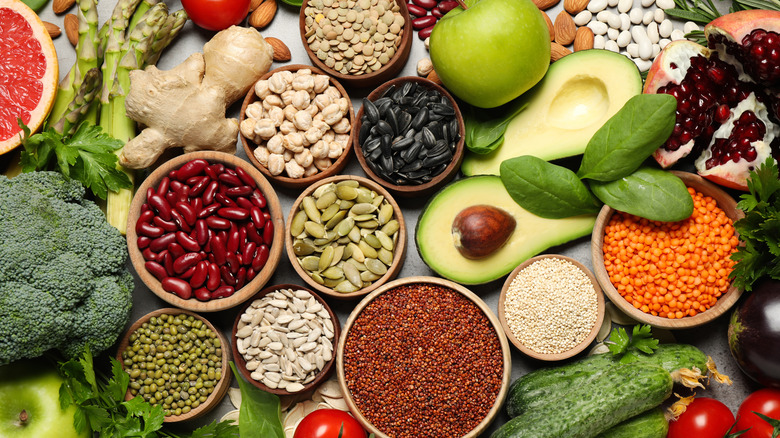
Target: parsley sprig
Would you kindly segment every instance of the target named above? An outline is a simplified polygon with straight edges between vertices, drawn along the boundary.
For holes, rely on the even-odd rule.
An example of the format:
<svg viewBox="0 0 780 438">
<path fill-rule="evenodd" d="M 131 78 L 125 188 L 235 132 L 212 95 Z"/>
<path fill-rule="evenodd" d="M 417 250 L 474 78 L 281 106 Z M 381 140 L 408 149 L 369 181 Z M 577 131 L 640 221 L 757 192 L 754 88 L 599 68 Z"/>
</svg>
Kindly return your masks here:
<svg viewBox="0 0 780 438">
<path fill-rule="evenodd" d="M 621 363 L 628 363 L 639 359 L 639 353 L 652 354 L 658 347 L 658 341 L 652 337 L 651 328 L 649 325 L 637 325 L 633 327 L 631 336 L 629 336 L 625 328 L 621 327 L 613 329 L 607 342 L 605 342 L 613 356 L 619 357 Z"/>
</svg>

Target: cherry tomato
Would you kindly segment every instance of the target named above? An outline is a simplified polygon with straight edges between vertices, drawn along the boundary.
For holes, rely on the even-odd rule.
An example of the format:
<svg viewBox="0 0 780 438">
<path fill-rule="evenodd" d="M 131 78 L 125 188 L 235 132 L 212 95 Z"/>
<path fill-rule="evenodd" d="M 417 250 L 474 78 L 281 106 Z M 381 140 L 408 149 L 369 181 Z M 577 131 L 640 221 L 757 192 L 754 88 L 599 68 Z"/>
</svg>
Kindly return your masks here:
<svg viewBox="0 0 780 438">
<path fill-rule="evenodd" d="M 754 411 L 775 419 L 780 419 L 780 390 L 768 388 L 764 388 L 754 392 L 744 399 L 738 410 L 736 426 L 733 431 L 740 431 L 750 428 L 739 438 L 768 438 L 772 437 L 773 427 L 767 422 L 753 413 Z"/>
<path fill-rule="evenodd" d="M 217 31 L 222 30 L 239 23 L 247 16 L 251 0 L 182 0 L 182 5 L 191 20 L 197 25 L 207 30 Z"/>
<path fill-rule="evenodd" d="M 294 434 L 294 438 L 338 438 L 343 425 L 343 431 L 340 438 L 367 438 L 366 433 L 358 421 L 353 418 L 349 413 L 340 410 L 332 409 L 319 409 L 308 414 L 298 425 Z"/>
<path fill-rule="evenodd" d="M 684 413 L 675 421 L 670 422 L 667 438 L 723 438 L 728 430 L 734 423 L 734 416 L 728 407 L 720 401 L 711 398 L 703 397 L 698 397 L 689 405 Z"/>
</svg>

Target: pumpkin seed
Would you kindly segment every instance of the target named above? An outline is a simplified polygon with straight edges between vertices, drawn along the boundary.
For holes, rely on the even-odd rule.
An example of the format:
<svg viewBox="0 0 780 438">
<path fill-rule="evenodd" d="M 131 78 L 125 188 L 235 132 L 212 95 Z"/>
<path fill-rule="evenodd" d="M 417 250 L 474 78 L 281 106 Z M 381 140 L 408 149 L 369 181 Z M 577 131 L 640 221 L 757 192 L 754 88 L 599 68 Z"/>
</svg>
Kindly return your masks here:
<svg viewBox="0 0 780 438">
<path fill-rule="evenodd" d="M 380 230 L 374 231 L 374 233 L 384 249 L 391 251 L 394 249 L 394 242 L 387 234 Z"/>
<path fill-rule="evenodd" d="M 337 196 L 335 192 L 328 192 L 319 197 L 316 201 L 316 207 L 320 210 L 324 210 L 336 202 Z"/>
<path fill-rule="evenodd" d="M 344 263 L 342 267 L 344 274 L 348 281 L 357 287 L 362 287 L 362 280 L 360 276 L 360 271 L 353 264 L 349 263 Z"/>
<path fill-rule="evenodd" d="M 365 188 L 359 188 L 357 193 L 356 202 L 361 203 L 370 203 L 372 202 L 374 197 L 373 196 L 371 191 Z"/>
<path fill-rule="evenodd" d="M 376 235 L 372 234 L 369 234 L 364 237 L 365 242 L 370 246 L 375 249 L 379 249 L 382 248 L 382 244 Z"/>
<path fill-rule="evenodd" d="M 363 263 L 358 262 L 353 259 L 350 259 L 346 261 L 345 260 L 344 265 L 345 265 L 349 264 L 355 267 L 359 272 L 363 272 L 367 270 L 367 269 Z M 343 270 L 343 265 L 342 268 Z"/>
<path fill-rule="evenodd" d="M 333 288 L 341 282 L 344 281 L 343 278 L 334 279 L 324 278 L 324 284 L 326 287 Z"/>
<path fill-rule="evenodd" d="M 306 233 L 313 237 L 318 238 L 324 238 L 326 234 L 326 230 L 324 226 L 318 223 L 311 221 L 307 221 L 304 225 L 304 229 Z"/>
<path fill-rule="evenodd" d="M 382 231 L 389 236 L 392 236 L 399 230 L 400 226 L 399 222 L 397 220 L 393 219 L 385 224 L 381 229 L 381 231 Z"/>
<path fill-rule="evenodd" d="M 372 214 L 363 214 L 359 215 L 352 215 L 351 217 L 357 222 L 363 222 L 376 219 L 374 218 L 376 217 Z"/>
<path fill-rule="evenodd" d="M 302 200 L 301 206 L 303 210 L 306 214 L 310 221 L 317 223 L 321 223 L 321 216 L 319 211 L 316 206 L 316 202 L 314 196 L 308 196 Z"/>
<path fill-rule="evenodd" d="M 334 251 L 332 260 L 330 264 L 330 266 L 334 266 L 342 260 L 344 251 L 345 251 L 345 246 L 343 245 L 337 245 L 339 246 L 334 246 Z"/>
<path fill-rule="evenodd" d="M 350 200 L 342 200 L 339 202 L 339 206 L 341 210 L 349 210 L 355 203 L 354 201 Z"/>
<path fill-rule="evenodd" d="M 336 242 L 342 245 L 345 245 L 351 242 L 351 241 L 348 236 L 343 236 L 345 237 L 340 237 L 340 238 L 336 240 Z"/>
<path fill-rule="evenodd" d="M 337 234 L 341 237 L 349 235 L 352 230 L 355 226 L 355 221 L 352 217 L 347 217 L 339 223 L 336 228 Z"/>
<path fill-rule="evenodd" d="M 299 239 L 294 242 L 293 246 L 294 254 L 297 256 L 306 256 L 312 254 L 315 250 L 314 243 L 307 239 Z"/>
<path fill-rule="evenodd" d="M 380 225 L 384 225 L 388 223 L 392 218 L 394 213 L 393 206 L 388 203 L 386 203 L 381 205 L 377 219 Z"/>
<path fill-rule="evenodd" d="M 300 209 L 296 214 L 291 222 L 291 226 L 290 231 L 292 236 L 297 236 L 304 232 L 304 224 L 308 218 L 306 213 Z"/>
<path fill-rule="evenodd" d="M 337 212 L 332 216 L 332 217 L 326 224 L 326 228 L 328 229 L 332 229 L 336 227 L 347 215 L 347 211 L 345 210 L 341 210 Z"/>
<path fill-rule="evenodd" d="M 355 227 L 350 230 L 348 236 L 352 242 L 357 243 L 361 241 L 362 237 L 360 233 L 360 229 L 357 227 Z"/>
<path fill-rule="evenodd" d="M 352 282 L 348 281 L 345 280 L 337 284 L 334 288 L 335 291 L 343 293 L 349 293 L 357 291 L 362 286 L 355 286 Z"/>
<path fill-rule="evenodd" d="M 375 249 L 373 248 L 364 241 L 360 240 L 362 241 L 358 242 L 358 247 L 367 258 L 377 258 L 378 255 Z"/>
<path fill-rule="evenodd" d="M 324 280 L 320 274 L 316 272 L 310 272 L 310 275 L 313 280 L 319 284 L 324 285 Z"/>
<path fill-rule="evenodd" d="M 375 258 L 366 258 L 365 263 L 366 268 L 371 272 L 378 275 L 384 275 L 387 271 L 385 264 Z"/>
<path fill-rule="evenodd" d="M 315 271 L 319 269 L 320 257 L 314 256 L 308 256 L 300 259 L 300 264 L 305 270 L 310 271 Z"/>
<path fill-rule="evenodd" d="M 333 266 L 328 268 L 322 272 L 322 276 L 326 279 L 338 280 L 344 277 L 343 269 L 337 266 Z"/>
<path fill-rule="evenodd" d="M 318 268 L 321 271 L 323 271 L 330 266 L 333 259 L 334 253 L 334 249 L 332 246 L 328 246 L 328 247 L 324 249 L 319 259 Z"/>
<path fill-rule="evenodd" d="M 375 229 L 379 226 L 378 222 L 374 219 L 369 219 L 371 220 L 359 221 L 356 220 L 356 225 L 361 228 Z"/>
<path fill-rule="evenodd" d="M 335 184 L 331 183 L 320 186 L 312 193 L 315 198 L 319 198 L 328 192 L 335 191 Z"/>
<path fill-rule="evenodd" d="M 380 195 L 376 195 L 372 202 L 372 203 L 375 207 L 379 207 L 383 203 L 384 199 L 384 196 Z"/>
<path fill-rule="evenodd" d="M 377 207 L 370 203 L 358 203 L 353 206 L 350 210 L 350 214 L 357 216 L 365 216 L 370 215 L 372 219 L 376 216 L 370 214 L 377 210 Z"/>
<path fill-rule="evenodd" d="M 326 223 L 330 221 L 330 219 L 334 217 L 335 214 L 339 212 L 339 205 L 335 203 L 333 203 L 323 210 L 321 214 L 321 221 Z"/>
<path fill-rule="evenodd" d="M 352 243 L 351 243 L 347 246 L 352 248 L 352 250 L 351 259 L 352 259 L 359 263 L 363 263 L 365 259 L 365 256 L 362 250 L 356 244 Z"/>
<path fill-rule="evenodd" d="M 374 274 L 373 272 L 367 270 L 360 273 L 360 277 L 362 281 L 367 282 L 372 282 L 377 280 L 381 278 L 381 275 Z"/>
<path fill-rule="evenodd" d="M 339 199 L 343 200 L 348 201 L 354 200 L 358 196 L 358 192 L 356 188 L 339 183 L 336 188 L 336 193 Z"/>
<path fill-rule="evenodd" d="M 382 261 L 385 265 L 389 266 L 391 265 L 393 260 L 393 256 L 394 256 L 392 252 L 384 248 L 382 248 L 377 251 L 378 257 L 378 259 Z"/>
<path fill-rule="evenodd" d="M 336 184 L 336 188 L 347 186 L 346 187 L 358 188 L 360 185 L 358 181 L 349 179 L 351 180 L 345 180 L 340 182 Z"/>
</svg>

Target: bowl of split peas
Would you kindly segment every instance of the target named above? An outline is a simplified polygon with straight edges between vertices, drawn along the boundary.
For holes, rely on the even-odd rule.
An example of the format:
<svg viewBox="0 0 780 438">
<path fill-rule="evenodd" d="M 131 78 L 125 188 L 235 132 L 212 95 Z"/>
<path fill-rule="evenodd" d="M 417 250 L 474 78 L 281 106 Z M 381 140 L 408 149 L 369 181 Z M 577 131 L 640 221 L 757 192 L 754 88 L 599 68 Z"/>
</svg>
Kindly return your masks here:
<svg viewBox="0 0 780 438">
<path fill-rule="evenodd" d="M 651 221 L 617 211 L 605 205 L 599 213 L 592 236 L 591 249 L 594 273 L 606 296 L 621 310 L 638 321 L 656 327 L 671 329 L 683 329 L 699 326 L 713 320 L 729 310 L 738 300 L 743 290 L 734 287 L 729 277 L 734 264 L 730 257 L 739 245 L 739 237 L 732 224 L 745 215 L 736 206 L 736 202 L 729 194 L 697 175 L 687 172 L 671 171 L 683 180 L 694 200 L 694 211 L 690 218 L 677 222 L 663 222 Z"/>
</svg>

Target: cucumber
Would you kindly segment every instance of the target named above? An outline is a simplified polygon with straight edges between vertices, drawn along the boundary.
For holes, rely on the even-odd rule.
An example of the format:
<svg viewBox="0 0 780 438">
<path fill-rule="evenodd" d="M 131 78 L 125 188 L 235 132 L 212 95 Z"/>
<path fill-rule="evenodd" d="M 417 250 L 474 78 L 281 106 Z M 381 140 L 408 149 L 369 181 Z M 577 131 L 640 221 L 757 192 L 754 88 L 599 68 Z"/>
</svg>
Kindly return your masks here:
<svg viewBox="0 0 780 438">
<path fill-rule="evenodd" d="M 669 425 L 662 409 L 657 407 L 624 421 L 603 433 L 598 435 L 596 438 L 664 438 L 667 436 Z"/>
<path fill-rule="evenodd" d="M 510 417 L 518 416 L 528 409 L 550 397 L 552 397 L 601 374 L 610 367 L 620 364 L 611 354 L 607 353 L 587 357 L 560 367 L 540 369 L 527 374 L 517 379 L 509 388 L 506 404 L 506 411 Z M 707 359 L 706 355 L 700 350 L 694 346 L 685 344 L 663 344 L 651 355 L 641 354 L 640 361 L 658 365 L 670 372 L 682 368 L 698 367 L 700 371 L 705 372 Z"/>
<path fill-rule="evenodd" d="M 624 421 L 661 404 L 672 393 L 673 381 L 671 374 L 656 364 L 636 362 L 609 368 L 597 379 L 592 379 L 588 382 L 570 387 L 568 391 L 556 398 L 552 398 L 545 404 L 541 404 L 512 419 L 496 431 L 490 438 L 592 438 Z"/>
</svg>

